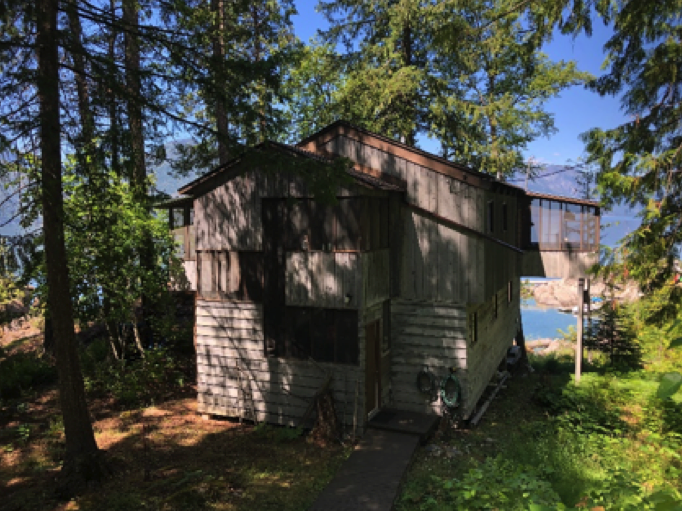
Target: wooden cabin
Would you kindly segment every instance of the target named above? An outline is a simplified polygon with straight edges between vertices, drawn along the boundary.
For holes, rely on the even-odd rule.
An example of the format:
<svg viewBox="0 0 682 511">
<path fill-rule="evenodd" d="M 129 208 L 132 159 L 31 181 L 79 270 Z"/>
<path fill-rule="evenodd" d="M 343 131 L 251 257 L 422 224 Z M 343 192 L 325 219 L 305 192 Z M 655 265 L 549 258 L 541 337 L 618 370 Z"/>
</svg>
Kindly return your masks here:
<svg viewBox="0 0 682 511">
<path fill-rule="evenodd" d="M 337 412 L 344 425 L 357 421 L 359 427 L 382 407 L 433 414 L 442 414 L 442 402 L 432 393 L 421 393 L 416 380 L 423 368 L 444 379 L 454 367 L 463 392 L 457 414 L 468 419 L 520 328 L 520 276 L 579 277 L 594 262 L 599 240 L 599 206 L 594 202 L 530 193 L 484 174 L 343 122 L 337 122 L 293 146 L 270 142 L 261 145 L 261 150 L 276 151 L 283 158 L 307 158 L 322 162 L 343 155 L 355 164 L 347 170 L 352 182 L 338 190 L 336 206 L 316 202 L 300 178 L 247 167 L 237 159 L 179 189 L 184 196 L 171 204 L 171 226 L 184 256 L 187 278 L 196 291 L 196 342 L 198 371 L 198 408 L 201 413 L 286 424 L 298 424 L 312 397 L 331 373 Z"/>
</svg>

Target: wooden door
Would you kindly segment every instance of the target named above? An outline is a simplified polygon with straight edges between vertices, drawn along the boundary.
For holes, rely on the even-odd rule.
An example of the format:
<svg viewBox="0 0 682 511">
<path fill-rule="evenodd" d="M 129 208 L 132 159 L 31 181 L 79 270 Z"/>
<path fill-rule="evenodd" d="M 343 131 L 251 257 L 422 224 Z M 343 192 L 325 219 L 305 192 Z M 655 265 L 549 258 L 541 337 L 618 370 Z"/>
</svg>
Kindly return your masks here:
<svg viewBox="0 0 682 511">
<path fill-rule="evenodd" d="M 377 320 L 366 325 L 365 330 L 366 364 L 365 373 L 365 410 L 368 417 L 377 411 L 380 405 L 381 387 L 381 321 Z"/>
</svg>

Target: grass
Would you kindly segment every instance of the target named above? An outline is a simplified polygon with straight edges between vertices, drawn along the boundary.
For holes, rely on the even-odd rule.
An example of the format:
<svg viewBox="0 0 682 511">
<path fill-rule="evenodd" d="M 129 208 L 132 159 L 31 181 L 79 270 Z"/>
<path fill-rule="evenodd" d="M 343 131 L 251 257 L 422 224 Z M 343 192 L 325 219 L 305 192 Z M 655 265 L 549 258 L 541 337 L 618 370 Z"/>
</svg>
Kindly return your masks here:
<svg viewBox="0 0 682 511">
<path fill-rule="evenodd" d="M 515 375 L 493 403 L 477 428 L 444 431 L 433 443 L 442 448 L 434 452 L 424 449 L 419 452 L 407 478 L 397 507 L 398 511 L 455 509 L 460 510 L 498 509 L 505 511 L 535 509 L 680 509 L 673 506 L 663 507 L 665 502 L 682 501 L 682 406 L 680 402 L 662 402 L 656 398 L 657 378 L 649 373 L 639 372 L 627 374 L 589 373 L 584 375 L 579 388 L 572 383 L 572 364 L 551 358 L 543 361 L 536 372 L 526 376 Z"/>
<path fill-rule="evenodd" d="M 88 510 L 129 511 L 133 509 L 175 510 L 306 510 L 350 452 L 340 447 L 322 448 L 310 442 L 300 430 L 270 426 L 257 426 L 217 420 L 202 420 L 196 412 L 196 399 L 193 385 L 184 384 L 155 397 L 153 406 L 131 406 L 129 401 L 114 399 L 114 393 L 103 392 L 103 386 L 95 385 L 89 399 L 97 443 L 105 451 L 115 471 L 115 477 L 69 503 L 55 499 L 55 476 L 60 468 L 64 445 L 63 428 L 59 415 L 56 391 L 53 383 L 25 389 L 17 396 L 0 400 L 0 509 L 9 511 Z M 6 360 L 15 356 L 16 345 L 4 350 Z"/>
</svg>

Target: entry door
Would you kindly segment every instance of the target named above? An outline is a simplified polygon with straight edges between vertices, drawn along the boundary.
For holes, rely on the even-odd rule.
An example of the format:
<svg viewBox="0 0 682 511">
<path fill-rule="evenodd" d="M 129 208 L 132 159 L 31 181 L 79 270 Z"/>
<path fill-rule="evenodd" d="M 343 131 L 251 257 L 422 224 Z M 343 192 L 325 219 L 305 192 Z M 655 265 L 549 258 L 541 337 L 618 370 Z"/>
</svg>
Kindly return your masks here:
<svg viewBox="0 0 682 511">
<path fill-rule="evenodd" d="M 378 411 L 380 405 L 381 387 L 381 321 L 377 320 L 365 326 L 366 359 L 365 384 L 365 408 L 367 416 L 370 417 Z"/>
</svg>

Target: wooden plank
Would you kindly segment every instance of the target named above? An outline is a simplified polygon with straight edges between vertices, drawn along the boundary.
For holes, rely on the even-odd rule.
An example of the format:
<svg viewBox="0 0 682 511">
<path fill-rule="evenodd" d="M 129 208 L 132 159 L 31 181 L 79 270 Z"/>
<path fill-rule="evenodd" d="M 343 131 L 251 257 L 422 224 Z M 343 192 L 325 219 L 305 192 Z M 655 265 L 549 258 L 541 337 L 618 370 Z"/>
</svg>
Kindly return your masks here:
<svg viewBox="0 0 682 511">
<path fill-rule="evenodd" d="M 257 317 L 245 318 L 223 317 L 215 317 L 204 315 L 200 316 L 197 316 L 197 326 L 214 327 L 219 327 L 223 329 L 252 329 L 260 331 L 262 330 L 263 324 L 262 319 Z"/>
<path fill-rule="evenodd" d="M 197 311 L 205 310 L 211 312 L 214 310 L 223 309 L 251 311 L 262 311 L 262 304 L 249 301 L 236 301 L 232 300 L 212 301 L 207 301 L 200 298 L 197 301 Z"/>
</svg>

